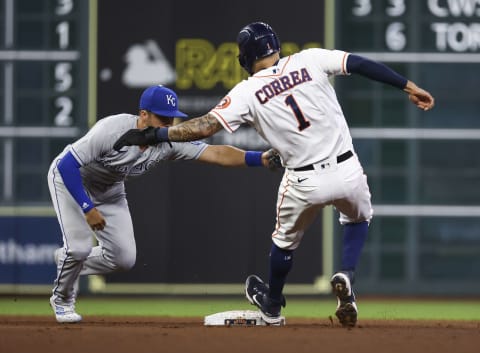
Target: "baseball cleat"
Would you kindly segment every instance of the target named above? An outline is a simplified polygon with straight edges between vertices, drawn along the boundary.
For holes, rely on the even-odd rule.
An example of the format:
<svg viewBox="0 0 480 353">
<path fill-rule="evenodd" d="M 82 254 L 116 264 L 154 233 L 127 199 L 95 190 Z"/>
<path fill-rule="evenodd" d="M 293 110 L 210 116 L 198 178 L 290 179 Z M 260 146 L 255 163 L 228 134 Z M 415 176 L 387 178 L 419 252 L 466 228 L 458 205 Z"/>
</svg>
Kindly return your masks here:
<svg viewBox="0 0 480 353">
<path fill-rule="evenodd" d="M 358 311 L 355 301 L 355 296 L 351 284 L 350 277 L 346 273 L 342 272 L 338 272 L 332 276 L 331 280 L 332 292 L 336 295 L 338 304 L 337 303 L 336 315 L 340 323 L 345 327 L 354 327 L 357 321 Z"/>
<path fill-rule="evenodd" d="M 55 314 L 56 320 L 59 323 L 77 323 L 82 320 L 82 316 L 76 313 L 75 310 L 74 304 L 60 304 L 56 303 L 56 296 L 52 296 L 50 299 L 50 304 Z"/>
<path fill-rule="evenodd" d="M 269 290 L 268 286 L 256 275 L 251 275 L 246 278 L 245 291 L 246 297 L 251 304 L 257 306 L 263 319 L 267 324 L 274 325 L 281 325 L 283 319 L 280 315 L 282 306 L 285 307 L 286 303 L 285 297 L 282 296 L 282 301 L 276 301 L 268 297 Z"/>
</svg>

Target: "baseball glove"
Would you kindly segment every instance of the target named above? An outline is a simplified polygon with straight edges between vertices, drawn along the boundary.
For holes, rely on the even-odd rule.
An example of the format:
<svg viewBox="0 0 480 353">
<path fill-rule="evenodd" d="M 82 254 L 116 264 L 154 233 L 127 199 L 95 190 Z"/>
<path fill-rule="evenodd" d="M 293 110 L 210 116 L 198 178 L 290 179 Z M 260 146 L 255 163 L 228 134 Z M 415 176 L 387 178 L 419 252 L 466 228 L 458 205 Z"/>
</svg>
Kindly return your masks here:
<svg viewBox="0 0 480 353">
<path fill-rule="evenodd" d="M 280 169 L 284 168 L 283 167 L 280 155 L 277 151 L 273 149 L 268 149 L 270 150 L 266 151 L 267 155 L 266 157 L 268 161 L 268 169 L 274 171 Z"/>
<path fill-rule="evenodd" d="M 121 147 L 135 145 L 142 146 L 155 145 L 159 143 L 159 142 L 156 136 L 156 128 L 152 127 L 147 127 L 141 130 L 139 129 L 131 129 L 124 133 L 115 143 L 113 147 L 116 151 L 120 151 Z M 172 148 L 172 144 L 168 141 L 167 142 Z"/>
</svg>

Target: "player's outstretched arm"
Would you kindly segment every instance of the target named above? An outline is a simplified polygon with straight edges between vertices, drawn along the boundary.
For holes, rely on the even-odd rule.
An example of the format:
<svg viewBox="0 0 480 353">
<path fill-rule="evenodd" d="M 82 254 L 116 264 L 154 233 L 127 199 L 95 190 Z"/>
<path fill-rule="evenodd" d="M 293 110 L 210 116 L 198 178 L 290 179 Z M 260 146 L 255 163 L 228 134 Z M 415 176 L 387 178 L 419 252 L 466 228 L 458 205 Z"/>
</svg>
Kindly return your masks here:
<svg viewBox="0 0 480 353">
<path fill-rule="evenodd" d="M 409 100 L 419 108 L 425 111 L 432 109 L 434 106 L 434 99 L 430 93 L 423 89 L 419 88 L 416 84 L 411 81 L 408 81 L 404 89 L 404 91 L 408 94 Z"/>
<path fill-rule="evenodd" d="M 409 100 L 419 108 L 426 111 L 434 107 L 434 99 L 430 93 L 420 88 L 411 81 L 410 81 L 387 66 L 383 64 L 355 54 L 350 54 L 347 59 L 346 68 L 349 73 L 354 73 L 359 74 L 373 80 L 380 82 L 385 83 L 403 90 L 409 95 Z"/>
<path fill-rule="evenodd" d="M 181 142 L 192 141 L 207 138 L 224 128 L 212 113 L 207 113 L 206 115 L 192 119 L 180 124 L 178 124 L 168 128 L 160 128 L 157 132 L 157 138 L 161 139 L 166 137 L 170 141 Z"/>
<path fill-rule="evenodd" d="M 282 168 L 280 157 L 276 151 L 272 149 L 264 152 L 256 151 L 245 151 L 229 145 L 209 145 L 199 157 L 198 161 L 206 163 L 215 164 L 227 167 L 252 167 L 263 166 L 269 169 L 274 170 Z"/>
<path fill-rule="evenodd" d="M 163 142 L 171 142 L 169 141 L 181 142 L 192 141 L 202 139 L 210 136 L 221 130 L 223 127 L 213 115 L 209 113 L 203 116 L 189 120 L 183 123 L 175 125 L 171 127 L 153 128 L 148 128 L 143 130 L 135 129 L 129 130 L 120 137 L 114 144 L 114 149 L 118 151 L 124 146 L 141 145 L 139 146 L 154 145 Z"/>
<path fill-rule="evenodd" d="M 224 145 L 209 145 L 202 153 L 197 160 L 201 162 L 223 166 L 230 167 L 242 167 L 246 166 L 245 159 L 245 151 L 232 146 Z"/>
</svg>

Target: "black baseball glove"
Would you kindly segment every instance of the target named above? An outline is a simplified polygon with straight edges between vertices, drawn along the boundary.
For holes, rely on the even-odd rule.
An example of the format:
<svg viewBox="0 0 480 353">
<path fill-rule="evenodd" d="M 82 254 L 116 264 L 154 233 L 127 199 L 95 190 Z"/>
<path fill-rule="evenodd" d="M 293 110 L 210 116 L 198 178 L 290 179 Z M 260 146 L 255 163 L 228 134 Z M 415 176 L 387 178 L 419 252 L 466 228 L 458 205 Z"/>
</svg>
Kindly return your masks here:
<svg viewBox="0 0 480 353">
<path fill-rule="evenodd" d="M 266 157 L 268 161 L 268 169 L 274 171 L 279 170 L 277 169 L 282 169 L 283 167 L 280 155 L 277 151 L 273 149 L 268 149 L 270 150 L 266 151 L 267 155 Z"/>
<path fill-rule="evenodd" d="M 154 145 L 158 143 L 158 141 L 155 132 L 156 128 L 152 127 L 148 127 L 142 130 L 138 129 L 130 129 L 125 133 L 117 140 L 113 146 L 116 151 L 119 151 L 122 147 L 127 146 L 137 145 L 141 146 Z"/>
</svg>

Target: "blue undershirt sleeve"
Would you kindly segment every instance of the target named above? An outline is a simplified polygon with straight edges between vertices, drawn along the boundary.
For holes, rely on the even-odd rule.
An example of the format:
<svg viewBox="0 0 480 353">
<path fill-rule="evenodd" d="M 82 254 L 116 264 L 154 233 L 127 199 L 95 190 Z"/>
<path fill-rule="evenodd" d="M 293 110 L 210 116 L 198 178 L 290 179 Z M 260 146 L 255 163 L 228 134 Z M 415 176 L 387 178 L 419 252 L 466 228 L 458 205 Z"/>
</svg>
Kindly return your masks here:
<svg viewBox="0 0 480 353">
<path fill-rule="evenodd" d="M 358 55 L 350 54 L 347 59 L 346 68 L 348 73 L 356 73 L 371 79 L 377 81 L 384 83 L 389 84 L 400 89 L 404 89 L 408 81 L 407 79 L 385 65 L 383 64 Z"/>
<path fill-rule="evenodd" d="M 92 209 L 95 206 L 88 196 L 84 188 L 83 188 L 81 175 L 79 170 L 80 166 L 78 162 L 70 152 L 66 152 L 68 153 L 62 158 L 57 167 L 63 179 L 65 185 L 67 189 L 72 196 L 85 213 Z"/>
</svg>

